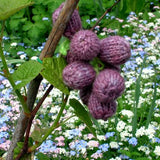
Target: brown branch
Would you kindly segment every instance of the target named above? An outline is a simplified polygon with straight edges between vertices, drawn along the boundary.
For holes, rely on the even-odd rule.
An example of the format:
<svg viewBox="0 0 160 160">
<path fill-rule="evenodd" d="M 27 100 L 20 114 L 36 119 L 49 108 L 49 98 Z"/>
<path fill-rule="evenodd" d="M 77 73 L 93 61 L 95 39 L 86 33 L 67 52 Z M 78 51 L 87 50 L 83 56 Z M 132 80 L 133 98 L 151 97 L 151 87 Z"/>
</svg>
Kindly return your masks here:
<svg viewBox="0 0 160 160">
<path fill-rule="evenodd" d="M 70 17 L 79 1 L 80 0 L 66 0 L 65 4 L 52 30 L 44 47 L 44 48 L 41 53 L 39 58 L 40 58 L 42 61 L 44 57 L 52 57 L 56 48 L 56 46 L 58 43 L 65 29 L 66 25 L 69 20 Z M 22 112 L 19 119 L 14 133 L 10 147 L 8 151 L 6 160 L 13 160 L 13 153 L 14 149 L 19 141 L 21 141 L 24 135 L 28 122 L 28 118 L 25 116 L 23 112 Z M 29 86 L 27 98 L 27 104 L 31 111 L 32 109 L 35 101 L 39 86 L 42 80 L 42 78 L 40 75 L 38 76 L 41 77 L 40 81 L 37 77 L 32 81 L 31 82 Z M 33 87 L 36 86 L 38 87 Z"/>
<path fill-rule="evenodd" d="M 53 85 L 50 85 L 50 86 L 45 93 L 39 102 L 36 106 L 31 113 L 31 116 L 29 120 L 27 128 L 26 133 L 24 144 L 21 152 L 16 158 L 15 160 L 18 160 L 27 152 L 28 148 L 28 143 L 30 131 L 32 123 L 33 120 L 37 112 L 44 101 L 49 94 L 52 89 L 53 89 Z"/>
<path fill-rule="evenodd" d="M 25 130 L 26 130 L 29 118 L 25 115 L 23 111 L 20 114 L 20 116 L 17 123 L 14 133 L 10 146 L 10 147 L 7 154 L 6 160 L 13 160 L 13 152 L 16 147 L 17 143 L 17 142 L 22 141 L 22 140 L 24 136 Z M 34 103 L 38 90 L 40 84 L 42 80 L 42 76 L 40 75 L 38 76 L 30 82 L 29 89 L 28 87 L 27 100 L 27 105 L 30 111 L 32 110 Z"/>
<path fill-rule="evenodd" d="M 117 5 L 120 1 L 121 0 L 117 0 L 111 7 L 107 9 L 104 13 L 98 20 L 96 23 L 90 30 L 93 31 L 94 29 L 100 22 L 105 16 L 105 15 L 111 11 L 113 7 Z"/>
</svg>

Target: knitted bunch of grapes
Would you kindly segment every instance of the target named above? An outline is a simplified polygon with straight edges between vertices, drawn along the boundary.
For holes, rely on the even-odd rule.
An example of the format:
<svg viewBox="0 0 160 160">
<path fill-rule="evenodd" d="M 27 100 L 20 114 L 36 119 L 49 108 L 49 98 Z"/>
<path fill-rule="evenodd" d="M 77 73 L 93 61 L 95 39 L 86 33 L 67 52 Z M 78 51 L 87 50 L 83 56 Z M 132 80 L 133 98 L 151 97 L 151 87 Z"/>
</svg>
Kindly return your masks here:
<svg viewBox="0 0 160 160">
<path fill-rule="evenodd" d="M 64 68 L 63 73 L 63 79 L 65 84 L 72 89 L 76 89 L 80 90 L 80 97 L 83 103 L 88 106 L 88 108 L 92 116 L 96 119 L 101 119 L 106 120 L 115 114 L 117 106 L 116 99 L 121 96 L 125 88 L 125 82 L 123 78 L 120 73 L 120 65 L 125 63 L 131 56 L 130 47 L 129 43 L 122 37 L 118 36 L 111 36 L 101 40 L 99 40 L 95 33 L 91 31 L 87 30 L 80 30 L 73 36 L 70 45 L 70 49 L 67 54 L 67 59 L 68 65 Z M 90 62 L 96 57 L 104 64 L 104 68 L 96 74 L 95 69 Z"/>
<path fill-rule="evenodd" d="M 121 70 L 120 65 L 125 63 L 129 59 L 131 55 L 131 50 L 130 45 L 123 37 L 117 36 L 110 36 L 106 38 L 100 40 L 94 32 L 90 30 L 86 30 L 82 29 L 81 22 L 79 15 L 77 10 L 75 10 L 72 15 L 71 19 L 66 28 L 64 35 L 70 39 L 70 48 L 67 53 L 66 58 L 68 65 L 64 69 L 62 75 L 64 82 L 69 88 L 79 90 L 81 100 L 84 104 L 88 106 L 89 111 L 95 119 L 101 119 L 106 120 L 110 117 L 114 115 L 116 111 L 117 105 L 116 101 L 119 96 L 121 96 L 125 89 L 125 82 L 123 78 L 120 73 Z M 62 4 L 53 14 L 53 22 L 55 22 L 64 4 Z M 104 65 L 102 69 L 97 71 L 98 62 Z M 93 65 L 92 61 L 98 58 L 97 65 Z"/>
</svg>

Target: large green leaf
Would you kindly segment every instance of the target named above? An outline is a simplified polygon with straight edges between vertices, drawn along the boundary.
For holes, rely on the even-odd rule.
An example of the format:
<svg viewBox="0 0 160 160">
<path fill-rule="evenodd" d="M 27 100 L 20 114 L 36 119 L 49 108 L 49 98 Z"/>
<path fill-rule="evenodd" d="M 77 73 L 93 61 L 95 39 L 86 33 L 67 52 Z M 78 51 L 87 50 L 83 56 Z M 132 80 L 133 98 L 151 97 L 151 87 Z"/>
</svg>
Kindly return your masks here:
<svg viewBox="0 0 160 160">
<path fill-rule="evenodd" d="M 47 128 L 45 129 L 41 128 L 36 125 L 34 127 L 33 133 L 32 131 L 30 138 L 31 136 L 33 140 L 38 142 L 42 142 L 43 140 L 43 136 L 46 132 L 48 129 Z"/>
<path fill-rule="evenodd" d="M 66 94 L 70 94 L 69 93 L 68 87 L 64 84 L 63 80 L 62 75 L 63 70 L 66 65 L 66 62 L 64 58 L 60 57 L 56 57 L 52 58 L 44 58 L 43 61 L 44 70 L 41 73 L 44 78 L 50 82 L 53 86 L 57 88 L 61 91 Z"/>
<path fill-rule="evenodd" d="M 21 83 L 17 84 L 15 88 L 18 89 L 19 89 L 24 86 L 37 76 L 43 68 L 43 65 L 36 61 L 30 60 L 32 61 L 28 61 L 19 66 L 18 68 L 12 75 L 13 80 L 16 82 L 17 81 Z"/>
<path fill-rule="evenodd" d="M 19 59 L 10 59 L 12 60 L 7 60 L 7 65 L 12 64 L 22 63 L 26 61 L 25 60 Z M 0 68 L 4 67 L 3 66 L 3 65 L 0 61 Z"/>
<path fill-rule="evenodd" d="M 4 20 L 8 18 L 12 15 L 17 12 L 23 8 L 24 8 L 33 4 L 34 3 L 30 0 L 0 0 L 0 20 Z"/>
<path fill-rule="evenodd" d="M 70 99 L 70 100 L 69 104 L 73 107 L 76 115 L 85 123 L 92 134 L 96 137 L 95 129 L 93 128 L 93 124 L 89 115 L 89 114 L 84 107 L 78 100 L 74 99 Z"/>
<path fill-rule="evenodd" d="M 47 155 L 40 152 L 37 154 L 37 156 L 38 160 L 50 160 L 50 159 Z"/>
</svg>

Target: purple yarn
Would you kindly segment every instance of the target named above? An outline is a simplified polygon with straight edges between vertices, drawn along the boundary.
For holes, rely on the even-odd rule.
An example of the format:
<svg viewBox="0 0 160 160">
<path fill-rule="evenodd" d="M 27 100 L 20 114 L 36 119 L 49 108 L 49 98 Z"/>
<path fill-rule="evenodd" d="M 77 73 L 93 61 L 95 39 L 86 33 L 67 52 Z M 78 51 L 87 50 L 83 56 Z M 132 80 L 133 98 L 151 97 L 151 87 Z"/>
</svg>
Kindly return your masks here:
<svg viewBox="0 0 160 160">
<path fill-rule="evenodd" d="M 103 61 L 110 64 L 115 65 L 119 65 L 123 64 L 130 58 L 131 54 L 131 50 L 129 42 L 124 39 L 123 37 L 117 36 L 110 36 L 110 37 L 102 39 L 100 42 L 100 45 L 101 51 L 99 55 L 99 58 Z"/>
<path fill-rule="evenodd" d="M 88 105 L 88 101 L 91 93 L 92 91 L 92 85 L 85 87 L 81 89 L 79 93 L 80 97 L 81 101 L 82 99 L 83 104 Z"/>
<path fill-rule="evenodd" d="M 91 114 L 95 119 L 99 119 L 106 120 L 114 115 L 116 111 L 117 105 L 118 104 L 114 101 L 108 102 L 110 103 L 105 102 L 103 103 L 99 102 L 95 94 L 93 92 L 90 96 L 88 103 L 88 107 Z"/>
<path fill-rule="evenodd" d="M 100 43 L 99 39 L 95 33 L 89 30 L 81 30 L 77 32 L 73 37 L 70 44 L 70 49 L 73 54 L 79 58 L 79 60 L 91 60 L 99 54 L 100 50 Z"/>
<path fill-rule="evenodd" d="M 95 78 L 96 74 L 95 70 L 93 68 L 90 64 L 83 62 L 79 61 L 75 61 L 75 62 L 69 64 L 64 68 L 63 73 L 63 80 L 66 85 L 73 89 L 81 89 L 92 84 Z"/>
<path fill-rule="evenodd" d="M 78 61 L 79 60 L 78 57 L 77 57 L 69 50 L 68 49 L 66 59 L 68 64 L 74 62 L 74 61 Z"/>
<path fill-rule="evenodd" d="M 96 78 L 93 84 L 93 91 L 96 95 L 99 101 L 102 102 L 109 102 L 114 100 L 120 96 L 123 92 L 125 88 L 125 83 L 124 79 L 120 74 L 119 72 L 114 69 L 103 69 Z"/>
<path fill-rule="evenodd" d="M 82 29 L 81 19 L 79 14 L 78 10 L 75 9 L 68 23 L 64 32 L 64 36 L 70 39 L 72 39 L 72 36 L 77 32 Z M 53 24 L 55 23 L 58 18 L 59 15 L 64 5 L 64 3 L 63 3 L 58 7 L 60 8 L 58 8 L 53 12 L 52 17 Z"/>
</svg>

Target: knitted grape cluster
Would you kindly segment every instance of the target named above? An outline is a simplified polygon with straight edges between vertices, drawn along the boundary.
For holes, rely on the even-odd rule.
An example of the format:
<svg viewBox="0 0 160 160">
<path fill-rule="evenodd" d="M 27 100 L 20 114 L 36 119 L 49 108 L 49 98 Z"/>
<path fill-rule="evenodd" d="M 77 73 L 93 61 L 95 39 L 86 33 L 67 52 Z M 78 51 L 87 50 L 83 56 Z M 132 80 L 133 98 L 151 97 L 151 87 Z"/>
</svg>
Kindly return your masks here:
<svg viewBox="0 0 160 160">
<path fill-rule="evenodd" d="M 80 17 L 76 9 L 73 13 L 69 23 L 68 24 L 64 33 L 65 36 L 71 40 L 70 44 L 70 48 L 67 53 L 66 58 L 68 64 L 63 70 L 62 76 L 64 82 L 68 87 L 72 89 L 79 90 L 81 100 L 84 104 L 88 106 L 89 111 L 95 119 L 101 119 L 106 120 L 115 114 L 117 106 L 116 99 L 121 96 L 125 89 L 125 82 L 123 78 L 120 73 L 121 70 L 120 65 L 124 64 L 131 56 L 131 50 L 130 45 L 123 37 L 119 36 L 110 36 L 106 38 L 100 40 L 94 32 L 90 30 L 86 30 L 82 29 Z M 103 69 L 97 71 L 96 67 L 91 63 L 96 58 L 104 65 Z M 63 4 L 52 14 L 53 22 L 56 20 L 64 4 Z"/>
</svg>

